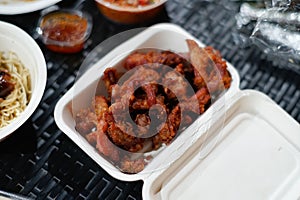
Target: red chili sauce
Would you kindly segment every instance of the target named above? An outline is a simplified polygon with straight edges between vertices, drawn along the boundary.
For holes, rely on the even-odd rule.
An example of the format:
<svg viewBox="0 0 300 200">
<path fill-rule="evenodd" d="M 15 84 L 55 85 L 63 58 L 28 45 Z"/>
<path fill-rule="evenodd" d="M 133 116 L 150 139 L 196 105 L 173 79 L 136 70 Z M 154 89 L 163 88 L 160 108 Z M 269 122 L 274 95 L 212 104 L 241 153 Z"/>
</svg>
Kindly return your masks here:
<svg viewBox="0 0 300 200">
<path fill-rule="evenodd" d="M 48 15 L 43 18 L 40 25 L 46 46 L 51 50 L 58 52 L 67 53 L 74 53 L 80 51 L 83 47 L 85 39 L 88 23 L 87 19 L 81 17 L 81 16 L 71 13 L 67 13 L 59 12 L 57 13 L 53 13 Z"/>
<path fill-rule="evenodd" d="M 132 7 L 145 6 L 153 4 L 158 2 L 160 0 L 104 0 L 104 1 L 114 4 L 118 6 L 125 7 Z"/>
</svg>

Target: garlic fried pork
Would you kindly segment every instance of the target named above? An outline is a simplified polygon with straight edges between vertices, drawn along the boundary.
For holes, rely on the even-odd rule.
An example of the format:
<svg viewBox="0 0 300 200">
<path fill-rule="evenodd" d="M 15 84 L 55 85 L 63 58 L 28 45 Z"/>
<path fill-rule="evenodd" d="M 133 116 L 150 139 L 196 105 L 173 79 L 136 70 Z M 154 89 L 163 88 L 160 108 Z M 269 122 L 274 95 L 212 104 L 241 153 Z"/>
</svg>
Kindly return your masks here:
<svg viewBox="0 0 300 200">
<path fill-rule="evenodd" d="M 212 99 L 212 95 L 217 96 L 222 89 L 226 89 L 230 87 L 231 81 L 231 77 L 227 69 L 226 61 L 223 60 L 219 52 L 211 47 L 200 48 L 193 40 L 187 40 L 187 45 L 190 52 L 178 54 L 171 51 L 162 51 L 134 52 L 125 58 L 122 66 L 127 72 L 122 75 L 113 67 L 105 70 L 102 80 L 107 90 L 107 94 L 97 94 L 92 102 L 90 107 L 82 110 L 76 114 L 76 130 L 80 133 L 105 157 L 122 171 L 126 173 L 137 173 L 143 170 L 147 163 L 149 158 L 144 158 L 143 153 L 158 149 L 164 144 L 168 145 L 189 125 L 210 106 Z"/>
</svg>

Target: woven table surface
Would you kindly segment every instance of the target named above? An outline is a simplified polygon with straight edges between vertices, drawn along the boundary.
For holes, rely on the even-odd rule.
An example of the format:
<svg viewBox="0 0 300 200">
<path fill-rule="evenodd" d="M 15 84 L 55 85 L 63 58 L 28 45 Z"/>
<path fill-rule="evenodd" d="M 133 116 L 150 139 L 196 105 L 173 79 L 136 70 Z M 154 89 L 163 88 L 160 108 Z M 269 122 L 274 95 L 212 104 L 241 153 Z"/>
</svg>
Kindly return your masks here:
<svg viewBox="0 0 300 200">
<path fill-rule="evenodd" d="M 142 193 L 143 181 L 125 182 L 114 179 L 101 168 L 64 134 L 59 130 L 54 121 L 53 112 L 57 102 L 73 84 L 76 78 L 76 73 L 85 57 L 100 43 L 109 37 L 126 30 L 139 27 L 145 27 L 162 22 L 169 22 L 179 25 L 207 45 L 213 46 L 220 51 L 223 57 L 231 63 L 238 71 L 241 78 L 240 89 L 255 89 L 267 94 L 296 120 L 300 123 L 300 75 L 286 68 L 288 63 L 283 60 L 273 59 L 263 53 L 255 46 L 242 47 L 235 39 L 237 32 L 235 16 L 239 11 L 241 1 L 234 1 L 226 0 L 222 1 L 184 0 L 169 0 L 166 4 L 165 9 L 162 14 L 152 21 L 144 24 L 132 25 L 122 25 L 113 23 L 102 16 L 93 0 L 86 0 L 82 5 L 82 9 L 90 13 L 93 18 L 93 28 L 92 33 L 82 52 L 68 55 L 55 53 L 48 50 L 40 41 L 36 39 L 44 54 L 47 64 L 48 79 L 45 92 L 41 102 L 31 118 L 8 138 L 0 143 L 0 190 L 15 193 L 34 199 L 119 199 L 134 200 L 142 199 Z M 40 15 L 40 11 L 12 16 L 0 15 L 0 20 L 9 22 L 18 26 L 34 37 L 36 24 Z M 56 4 L 62 8 L 72 7 L 77 2 L 73 0 L 64 0 Z"/>
</svg>

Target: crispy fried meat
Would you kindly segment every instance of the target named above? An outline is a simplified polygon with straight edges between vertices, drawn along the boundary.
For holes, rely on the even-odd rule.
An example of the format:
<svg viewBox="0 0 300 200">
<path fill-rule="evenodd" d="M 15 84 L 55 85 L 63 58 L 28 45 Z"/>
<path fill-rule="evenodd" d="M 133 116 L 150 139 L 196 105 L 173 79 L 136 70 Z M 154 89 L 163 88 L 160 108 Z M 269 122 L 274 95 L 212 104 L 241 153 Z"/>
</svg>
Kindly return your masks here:
<svg viewBox="0 0 300 200">
<path fill-rule="evenodd" d="M 95 97 L 92 103 L 92 108 L 93 108 L 99 122 L 102 119 L 104 119 L 105 115 L 109 110 L 108 102 L 107 101 L 105 97 L 103 96 L 95 96 Z"/>
<path fill-rule="evenodd" d="M 117 75 L 117 70 L 113 68 L 107 68 L 104 72 L 103 78 L 102 79 L 104 82 L 104 84 L 106 88 L 108 95 L 109 99 L 110 98 L 112 93 L 112 89 L 113 85 L 115 85 L 117 82 L 119 78 L 118 73 Z"/>
<path fill-rule="evenodd" d="M 121 164 L 120 168 L 123 172 L 133 174 L 137 173 L 143 170 L 146 164 L 143 157 L 137 158 L 139 159 L 132 160 L 129 158 L 127 157 L 126 156 Z"/>
<path fill-rule="evenodd" d="M 163 80 L 163 84 L 164 88 L 166 94 L 169 99 L 186 97 L 186 93 L 188 84 L 189 84 L 183 76 L 175 71 L 175 70 L 167 72 L 164 76 Z"/>
<path fill-rule="evenodd" d="M 163 125 L 161 129 L 158 133 L 158 134 L 154 136 L 152 140 L 153 144 L 153 149 L 158 149 L 161 145 L 163 143 L 168 144 L 172 141 L 175 136 L 177 131 L 179 128 L 181 121 L 181 111 L 179 106 L 176 106 L 171 112 L 168 117 L 167 121 Z"/>
<path fill-rule="evenodd" d="M 120 168 L 120 170 L 126 173 L 137 173 L 143 170 L 147 162 L 145 162 L 144 152 L 158 149 L 164 144 L 170 144 L 178 134 L 189 125 L 210 106 L 212 99 L 212 95 L 217 96 L 222 89 L 229 88 L 231 83 L 231 77 L 227 69 L 226 61 L 222 59 L 220 52 L 210 47 L 201 48 L 193 40 L 187 40 L 187 44 L 189 49 L 189 53 L 177 54 L 170 51 L 161 51 L 135 52 L 131 54 L 125 59 L 123 67 L 128 70 L 121 78 L 116 69 L 112 68 L 106 69 L 103 76 L 103 80 L 108 94 L 107 98 L 99 95 L 94 97 L 90 108 L 82 110 L 76 114 L 76 130 L 84 136 L 103 155 Z M 188 89 L 192 89 L 192 94 L 188 94 Z"/>
<path fill-rule="evenodd" d="M 107 131 L 107 134 L 114 144 L 115 144 L 123 149 L 124 149 L 130 152 L 136 152 L 142 149 L 143 147 L 143 142 L 144 142 L 143 138 L 139 138 L 132 135 L 133 134 L 133 130 L 129 130 L 129 128 L 127 127 L 131 126 L 127 124 L 124 126 L 125 128 L 128 132 L 127 133 L 122 131 L 114 122 L 112 125 L 110 125 Z M 130 134 L 128 133 L 129 131 L 130 133 Z"/>
<path fill-rule="evenodd" d="M 15 86 L 14 85 L 11 81 L 11 79 L 12 79 L 10 74 L 6 71 L 2 70 L 0 70 L 0 97 L 1 99 L 5 99 L 5 97 L 9 95 L 14 89 Z"/>
<path fill-rule="evenodd" d="M 91 132 L 96 128 L 97 124 L 97 117 L 95 113 L 90 111 L 89 109 L 83 110 L 85 109 L 81 110 L 76 114 L 75 119 L 76 124 L 75 128 L 80 134 L 85 135 Z"/>
<path fill-rule="evenodd" d="M 147 64 L 151 64 L 155 63 L 165 65 L 174 68 L 178 65 L 183 63 L 187 63 L 187 62 L 184 57 L 180 56 L 180 55 L 170 51 L 163 51 L 161 52 L 152 51 L 148 52 L 135 52 L 128 56 L 125 61 L 124 68 L 128 70 L 132 69 L 138 66 L 146 65 Z"/>
<path fill-rule="evenodd" d="M 223 60 L 221 56 L 219 51 L 216 50 L 211 47 L 207 47 L 203 48 L 199 47 L 195 41 L 191 40 L 187 40 L 188 48 L 189 46 L 190 58 L 191 62 L 194 67 L 194 74 L 195 78 L 194 81 L 194 85 L 199 89 L 206 86 L 210 92 L 212 94 L 221 90 L 229 88 L 231 81 L 231 77 L 227 69 L 226 61 Z"/>
<path fill-rule="evenodd" d="M 98 151 L 107 157 L 108 157 L 113 161 L 119 161 L 119 151 L 116 145 L 111 141 L 110 140 L 106 134 L 100 128 L 98 129 L 97 130 L 97 135 L 96 147 Z"/>
</svg>

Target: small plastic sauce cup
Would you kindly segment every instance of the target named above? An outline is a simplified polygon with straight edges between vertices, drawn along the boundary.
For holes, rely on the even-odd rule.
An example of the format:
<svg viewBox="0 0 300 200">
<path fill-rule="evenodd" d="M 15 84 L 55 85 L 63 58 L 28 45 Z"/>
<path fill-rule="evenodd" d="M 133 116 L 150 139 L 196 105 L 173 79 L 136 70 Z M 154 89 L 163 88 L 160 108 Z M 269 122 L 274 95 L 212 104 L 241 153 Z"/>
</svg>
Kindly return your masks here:
<svg viewBox="0 0 300 200">
<path fill-rule="evenodd" d="M 75 53 L 81 51 L 87 38 L 88 38 L 91 32 L 92 24 L 91 18 L 88 14 L 81 11 L 71 10 L 65 10 L 58 10 L 52 11 L 41 16 L 38 26 L 38 33 L 46 47 L 51 50 L 56 52 L 65 53 Z"/>
</svg>

